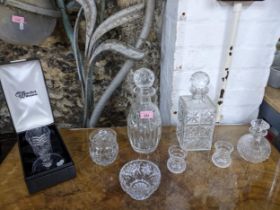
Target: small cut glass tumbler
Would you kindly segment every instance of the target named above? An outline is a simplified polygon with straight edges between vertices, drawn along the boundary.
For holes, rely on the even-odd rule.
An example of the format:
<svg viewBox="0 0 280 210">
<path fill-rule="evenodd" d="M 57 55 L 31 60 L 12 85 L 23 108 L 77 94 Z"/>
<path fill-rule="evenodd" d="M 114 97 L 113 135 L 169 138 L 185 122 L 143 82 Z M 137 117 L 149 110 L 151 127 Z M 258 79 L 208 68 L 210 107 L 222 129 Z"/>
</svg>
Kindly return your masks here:
<svg viewBox="0 0 280 210">
<path fill-rule="evenodd" d="M 167 162 L 167 167 L 170 172 L 177 174 L 184 172 L 186 169 L 186 163 L 185 159 L 187 154 L 187 152 L 183 150 L 183 149 L 176 145 L 173 145 L 168 148 L 169 158 Z"/>
<path fill-rule="evenodd" d="M 116 133 L 114 130 L 110 129 L 99 129 L 97 130 L 92 132 L 89 137 L 90 141 L 90 146 L 89 150 L 92 161 L 99 165 L 106 166 L 114 162 L 117 156 L 119 149 L 117 141 Z"/>
<path fill-rule="evenodd" d="M 216 141 L 214 145 L 215 149 L 215 153 L 212 156 L 212 161 L 214 164 L 216 166 L 220 168 L 226 168 L 230 166 L 232 161 L 231 160 L 231 153 L 233 152 L 234 148 L 232 144 L 226 141 Z"/>
</svg>

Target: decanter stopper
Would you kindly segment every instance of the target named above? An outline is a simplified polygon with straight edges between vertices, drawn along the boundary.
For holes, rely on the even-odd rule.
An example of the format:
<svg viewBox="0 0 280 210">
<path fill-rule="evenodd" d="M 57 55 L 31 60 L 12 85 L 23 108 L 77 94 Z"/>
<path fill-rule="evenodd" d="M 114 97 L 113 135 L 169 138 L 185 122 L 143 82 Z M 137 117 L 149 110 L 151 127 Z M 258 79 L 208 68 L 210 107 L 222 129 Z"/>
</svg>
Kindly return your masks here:
<svg viewBox="0 0 280 210">
<path fill-rule="evenodd" d="M 190 90 L 192 94 L 194 99 L 196 99 L 203 98 L 203 94 L 204 95 L 208 93 L 208 87 L 210 80 L 208 74 L 204 73 L 206 72 L 199 71 L 193 74 L 192 75 L 190 80 L 191 82 L 191 88 Z"/>
<path fill-rule="evenodd" d="M 137 70 L 136 70 L 133 78 L 135 83 L 137 87 L 142 88 L 147 88 L 152 87 L 153 83 L 154 83 L 155 77 L 154 73 L 150 70 L 146 68 L 141 68 Z"/>
<path fill-rule="evenodd" d="M 260 134 L 262 136 L 266 136 L 267 132 L 267 131 L 270 127 L 270 125 L 265 121 L 261 119 L 255 119 L 257 120 L 252 120 L 251 123 L 250 132 L 253 134 Z"/>
</svg>

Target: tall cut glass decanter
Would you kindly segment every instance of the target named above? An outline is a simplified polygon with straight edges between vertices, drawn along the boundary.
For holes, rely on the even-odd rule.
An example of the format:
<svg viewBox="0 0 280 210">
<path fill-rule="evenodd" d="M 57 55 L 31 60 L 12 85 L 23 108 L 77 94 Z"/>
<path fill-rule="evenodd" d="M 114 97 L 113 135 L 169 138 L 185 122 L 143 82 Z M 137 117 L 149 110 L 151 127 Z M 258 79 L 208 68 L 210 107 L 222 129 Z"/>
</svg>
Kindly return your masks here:
<svg viewBox="0 0 280 210">
<path fill-rule="evenodd" d="M 264 137 L 267 135 L 267 131 L 270 127 L 268 123 L 265 121 L 260 119 L 256 119 L 256 120 L 251 121 L 251 126 L 249 129 L 250 134 L 246 134 L 241 137 L 238 142 L 237 147 L 238 152 L 243 159 L 252 163 L 259 163 L 264 161 L 269 158 L 271 152 L 271 148 L 270 144 L 266 138 Z"/>
<path fill-rule="evenodd" d="M 214 104 L 211 100 L 207 95 L 208 91 L 209 77 L 206 73 L 201 71 L 194 73 L 191 77 L 191 90 L 192 95 L 182 96 L 179 99 L 178 119 L 177 130 L 177 137 L 180 145 L 183 149 L 188 151 L 203 150 L 210 150 L 211 148 L 213 135 L 215 124 L 216 108 Z"/>
<path fill-rule="evenodd" d="M 146 154 L 155 151 L 159 143 L 161 135 L 161 118 L 159 110 L 156 104 L 151 101 L 151 97 L 155 94 L 155 90 L 152 86 L 154 82 L 155 78 L 154 74 L 150 69 L 142 68 L 135 71 L 133 78 L 136 85 L 135 91 L 136 97 L 135 101 L 132 105 L 127 118 L 128 134 L 129 140 L 133 150 L 139 153 L 144 153 Z"/>
</svg>

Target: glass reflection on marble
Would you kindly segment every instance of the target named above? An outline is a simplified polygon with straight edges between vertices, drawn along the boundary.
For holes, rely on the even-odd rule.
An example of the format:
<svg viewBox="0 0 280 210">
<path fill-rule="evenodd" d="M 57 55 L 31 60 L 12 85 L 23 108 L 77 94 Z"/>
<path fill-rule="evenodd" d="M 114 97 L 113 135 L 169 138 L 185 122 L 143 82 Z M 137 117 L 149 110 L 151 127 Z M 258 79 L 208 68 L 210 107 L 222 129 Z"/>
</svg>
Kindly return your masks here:
<svg viewBox="0 0 280 210">
<path fill-rule="evenodd" d="M 177 174 L 184 172 L 186 169 L 186 162 L 185 160 L 187 152 L 182 149 L 179 146 L 175 145 L 173 145 L 168 148 L 169 158 L 167 162 L 167 167 L 170 172 Z"/>
<path fill-rule="evenodd" d="M 252 163 L 259 163 L 264 161 L 269 158 L 271 152 L 271 148 L 270 144 L 266 138 L 264 137 L 266 136 L 268 131 L 267 131 L 270 127 L 270 125 L 265 121 L 261 119 L 251 120 L 251 126 L 249 129 L 250 134 L 246 134 L 241 137 L 238 142 L 237 147 L 238 152 L 243 159 Z"/>
<path fill-rule="evenodd" d="M 90 141 L 89 153 L 92 160 L 94 162 L 99 165 L 106 166 L 111 164 L 115 161 L 118 154 L 119 149 L 117 141 L 117 135 L 115 131 L 111 129 L 99 129 L 92 132 L 89 137 Z"/>
<path fill-rule="evenodd" d="M 233 145 L 229 142 L 225 141 L 216 141 L 214 145 L 215 149 L 215 153 L 212 156 L 212 162 L 218 167 L 222 168 L 226 168 L 230 166 L 232 161 L 231 158 L 231 153 L 232 153 L 234 149 Z"/>
<path fill-rule="evenodd" d="M 121 186 L 124 191 L 130 195 L 130 197 L 136 200 L 143 200 L 149 198 L 158 188 L 160 184 L 161 177 L 161 173 L 159 167 L 154 163 L 150 161 L 146 160 L 134 160 L 125 164 L 121 169 L 121 170 L 119 174 L 119 181 Z"/>
</svg>

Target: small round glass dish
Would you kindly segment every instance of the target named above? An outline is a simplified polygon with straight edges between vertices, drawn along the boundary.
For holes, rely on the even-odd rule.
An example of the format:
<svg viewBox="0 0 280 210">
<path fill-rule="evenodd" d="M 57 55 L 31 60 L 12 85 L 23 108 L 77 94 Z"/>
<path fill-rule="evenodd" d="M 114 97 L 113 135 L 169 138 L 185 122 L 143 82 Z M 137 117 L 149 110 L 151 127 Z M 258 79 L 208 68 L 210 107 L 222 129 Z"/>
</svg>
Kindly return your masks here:
<svg viewBox="0 0 280 210">
<path fill-rule="evenodd" d="M 157 165 L 150 161 L 144 160 L 134 160 L 125 164 L 121 169 L 119 174 L 119 178 L 120 184 L 123 190 L 130 195 L 130 197 L 136 200 L 143 200 L 149 198 L 158 188 L 160 184 L 161 177 L 161 173 L 159 168 Z"/>
</svg>

